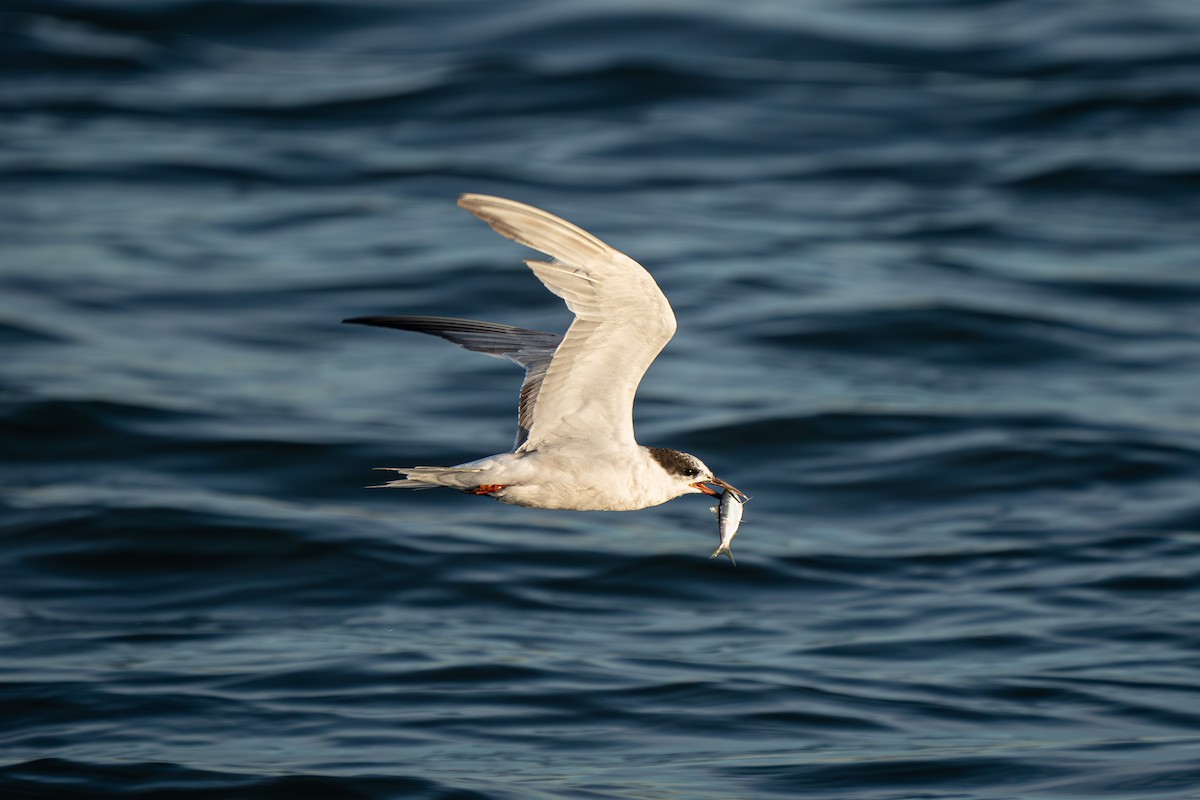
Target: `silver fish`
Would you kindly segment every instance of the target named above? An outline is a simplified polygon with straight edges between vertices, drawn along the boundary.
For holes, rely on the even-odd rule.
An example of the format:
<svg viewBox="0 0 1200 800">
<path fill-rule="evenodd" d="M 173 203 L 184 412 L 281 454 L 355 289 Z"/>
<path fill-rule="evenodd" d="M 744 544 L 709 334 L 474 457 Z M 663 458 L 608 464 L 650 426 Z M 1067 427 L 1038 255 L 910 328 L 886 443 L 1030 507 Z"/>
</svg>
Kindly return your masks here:
<svg viewBox="0 0 1200 800">
<path fill-rule="evenodd" d="M 722 553 L 728 556 L 732 564 L 736 565 L 730 546 L 739 529 L 745 501 L 735 492 L 727 490 L 723 492 L 719 506 L 714 506 L 710 509 L 718 518 L 721 541 L 717 549 L 711 554 L 710 558 L 715 558 Z"/>
</svg>

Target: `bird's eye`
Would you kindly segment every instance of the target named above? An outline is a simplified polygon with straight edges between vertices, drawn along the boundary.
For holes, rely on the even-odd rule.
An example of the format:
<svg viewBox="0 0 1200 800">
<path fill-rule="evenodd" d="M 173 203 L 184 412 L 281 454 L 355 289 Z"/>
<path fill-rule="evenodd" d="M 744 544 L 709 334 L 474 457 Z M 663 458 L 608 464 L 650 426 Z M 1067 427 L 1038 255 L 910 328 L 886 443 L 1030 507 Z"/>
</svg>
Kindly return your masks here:
<svg viewBox="0 0 1200 800">
<path fill-rule="evenodd" d="M 698 475 L 699 471 L 694 468 L 687 468 L 685 471 L 685 475 L 688 477 L 694 477 Z"/>
</svg>

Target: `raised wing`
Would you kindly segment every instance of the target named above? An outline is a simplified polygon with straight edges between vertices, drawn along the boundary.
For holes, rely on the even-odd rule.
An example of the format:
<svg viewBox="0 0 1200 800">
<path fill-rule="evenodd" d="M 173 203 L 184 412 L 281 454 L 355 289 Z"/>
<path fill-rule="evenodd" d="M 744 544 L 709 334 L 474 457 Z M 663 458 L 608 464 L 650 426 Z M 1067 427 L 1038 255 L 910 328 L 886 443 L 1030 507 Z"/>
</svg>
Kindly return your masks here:
<svg viewBox="0 0 1200 800">
<path fill-rule="evenodd" d="M 551 262 L 531 260 L 525 262 L 550 291 L 563 299 L 576 318 L 556 350 L 536 391 L 528 433 L 522 449 L 528 450 L 572 440 L 606 442 L 618 446 L 635 446 L 632 413 L 635 392 L 647 368 L 674 334 L 677 325 L 671 307 L 652 277 L 641 265 L 580 228 L 542 210 L 514 201 L 486 195 L 466 194 L 457 203 L 506 237 L 553 257 Z"/>
<path fill-rule="evenodd" d="M 555 351 L 563 340 L 563 335 L 474 320 L 430 316 L 368 316 L 344 320 L 344 322 L 413 331 L 438 336 L 473 351 L 500 358 L 505 358 L 525 368 L 525 378 L 521 389 L 518 415 L 519 425 L 515 449 L 524 444 L 533 421 L 533 412 L 542 383 Z"/>
</svg>

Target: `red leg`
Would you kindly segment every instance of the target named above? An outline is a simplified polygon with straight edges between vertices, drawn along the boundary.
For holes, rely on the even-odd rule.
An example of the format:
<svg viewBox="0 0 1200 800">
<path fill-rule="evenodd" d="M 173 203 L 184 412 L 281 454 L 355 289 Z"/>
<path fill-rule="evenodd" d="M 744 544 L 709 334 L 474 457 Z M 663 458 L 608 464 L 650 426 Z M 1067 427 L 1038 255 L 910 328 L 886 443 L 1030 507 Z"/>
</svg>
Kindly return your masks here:
<svg viewBox="0 0 1200 800">
<path fill-rule="evenodd" d="M 490 485 L 483 485 L 470 489 L 466 489 L 464 493 L 479 495 L 486 495 L 494 493 L 506 488 L 507 485 L 503 484 L 492 484 Z"/>
</svg>

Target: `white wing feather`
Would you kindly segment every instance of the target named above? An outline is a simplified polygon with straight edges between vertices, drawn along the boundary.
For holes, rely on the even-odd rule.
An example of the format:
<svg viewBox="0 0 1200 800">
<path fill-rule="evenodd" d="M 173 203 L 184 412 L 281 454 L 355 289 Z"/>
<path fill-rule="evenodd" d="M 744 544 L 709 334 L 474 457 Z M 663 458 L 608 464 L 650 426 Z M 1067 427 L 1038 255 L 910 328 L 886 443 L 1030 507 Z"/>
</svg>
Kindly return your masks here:
<svg viewBox="0 0 1200 800">
<path fill-rule="evenodd" d="M 640 264 L 576 226 L 542 210 L 514 201 L 486 195 L 466 194 L 457 203 L 504 236 L 552 257 L 555 261 L 525 261 L 549 291 L 562 298 L 576 318 L 549 364 L 537 395 L 524 450 L 533 450 L 577 440 L 616 446 L 635 446 L 632 413 L 634 396 L 645 371 L 675 333 L 676 322 L 672 309 L 655 281 Z"/>
</svg>

